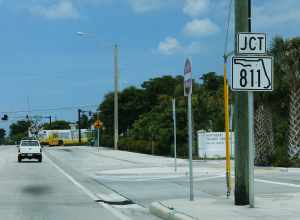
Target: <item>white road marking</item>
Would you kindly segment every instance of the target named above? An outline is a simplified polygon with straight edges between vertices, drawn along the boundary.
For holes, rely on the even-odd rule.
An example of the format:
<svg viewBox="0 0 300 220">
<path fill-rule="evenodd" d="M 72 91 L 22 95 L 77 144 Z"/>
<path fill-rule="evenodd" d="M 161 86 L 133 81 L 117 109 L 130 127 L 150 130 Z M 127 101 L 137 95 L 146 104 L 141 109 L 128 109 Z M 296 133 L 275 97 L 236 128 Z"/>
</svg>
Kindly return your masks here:
<svg viewBox="0 0 300 220">
<path fill-rule="evenodd" d="M 112 202 L 121 202 L 128 201 L 128 199 L 116 193 L 106 194 L 100 193 L 102 194 L 98 193 L 97 192 L 97 196 L 101 199 L 105 201 Z"/>
<path fill-rule="evenodd" d="M 212 179 L 216 179 L 225 177 L 225 175 L 217 175 L 219 176 L 215 176 L 200 178 L 202 177 L 194 178 L 195 181 L 203 181 Z"/>
<path fill-rule="evenodd" d="M 161 176 L 156 176 L 158 175 L 152 176 L 145 176 L 143 177 L 131 175 L 125 176 L 120 176 L 113 175 L 109 176 L 98 176 L 99 179 L 107 181 L 129 182 L 141 182 L 159 180 L 164 180 L 171 179 L 184 178 L 187 176 L 185 175 L 179 175 Z M 210 177 L 199 176 L 194 178 L 195 181 L 203 181 L 207 180 L 220 178 L 225 177 L 224 173 L 223 175 L 209 176 Z"/>
<path fill-rule="evenodd" d="M 300 185 L 296 184 L 289 183 L 279 182 L 272 181 L 260 179 L 255 179 L 256 182 L 258 182 L 272 184 L 286 186 L 297 188 L 300 188 Z"/>
<path fill-rule="evenodd" d="M 185 177 L 185 176 L 174 175 L 172 176 L 166 176 L 162 177 L 164 176 L 158 177 L 151 177 L 139 178 L 134 181 L 138 182 L 149 181 L 156 180 L 171 179 Z"/>
<path fill-rule="evenodd" d="M 99 175 L 96 177 L 102 180 L 111 181 L 115 181 L 122 182 L 120 181 L 127 182 L 139 182 L 148 181 L 164 179 L 172 179 L 177 178 L 184 177 L 186 176 L 180 176 L 176 175 L 170 176 L 156 176 L 158 175 L 152 176 L 143 176 L 145 177 L 131 175 L 125 176 L 118 176 L 114 175 L 108 176 L 99 176 Z"/>
<path fill-rule="evenodd" d="M 48 157 L 47 157 L 45 153 L 43 156 L 49 161 L 52 166 L 56 168 L 59 172 L 69 179 L 72 183 L 80 189 L 88 196 L 93 200 L 95 201 L 99 199 L 98 197 L 85 187 L 77 181 L 71 176 L 67 173 L 60 167 Z M 122 220 L 131 220 L 129 217 L 124 215 L 124 214 L 110 206 L 110 205 L 103 203 L 97 203 L 99 204 L 106 209 L 112 213 L 113 215 Z"/>
<path fill-rule="evenodd" d="M 150 181 L 157 180 L 169 179 L 178 178 L 184 177 L 186 176 L 178 175 L 164 176 L 160 177 L 156 176 L 141 177 L 131 176 L 133 175 L 127 176 L 117 176 L 114 175 L 110 176 L 106 176 L 98 177 L 98 178 L 109 181 L 117 181 L 136 182 Z M 297 188 L 300 188 L 300 185 L 291 183 L 282 182 L 272 181 L 268 180 L 260 179 L 255 178 L 255 182 L 265 183 L 270 184 L 285 186 Z M 224 175 L 215 175 L 217 176 L 203 177 L 199 176 L 194 178 L 194 181 L 204 181 L 214 179 L 223 178 L 226 176 Z M 232 178 L 235 178 L 233 175 Z"/>
<path fill-rule="evenodd" d="M 137 204 L 131 204 L 127 205 L 114 205 L 114 207 L 121 209 L 136 209 L 147 210 L 145 208 Z"/>
</svg>

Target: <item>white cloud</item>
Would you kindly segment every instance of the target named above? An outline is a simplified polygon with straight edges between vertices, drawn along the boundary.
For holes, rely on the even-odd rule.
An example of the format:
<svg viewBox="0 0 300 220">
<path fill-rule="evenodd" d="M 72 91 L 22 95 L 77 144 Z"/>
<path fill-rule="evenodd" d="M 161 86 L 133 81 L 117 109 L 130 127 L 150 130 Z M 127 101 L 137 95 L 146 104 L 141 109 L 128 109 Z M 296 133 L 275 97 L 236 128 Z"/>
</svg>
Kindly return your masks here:
<svg viewBox="0 0 300 220">
<path fill-rule="evenodd" d="M 74 5 L 70 0 L 61 0 L 55 4 L 48 6 L 35 6 L 30 9 L 31 13 L 34 15 L 44 17 L 48 19 L 74 19 L 79 17 L 79 13 L 75 6 Z"/>
<path fill-rule="evenodd" d="M 162 54 L 167 55 L 171 55 L 183 49 L 181 45 L 176 38 L 172 37 L 167 37 L 164 41 L 160 42 L 158 46 L 158 51 Z"/>
<path fill-rule="evenodd" d="M 185 0 L 184 3 L 183 12 L 188 15 L 194 17 L 199 15 L 207 10 L 209 5 L 209 1 L 207 0 Z"/>
<path fill-rule="evenodd" d="M 163 3 L 163 1 L 161 0 L 129 0 L 129 2 L 134 10 L 135 11 L 139 13 L 147 12 L 150 11 L 160 9 Z"/>
<path fill-rule="evenodd" d="M 203 47 L 202 46 L 199 42 L 193 42 L 187 45 L 182 45 L 176 38 L 172 37 L 167 37 L 164 41 L 160 42 L 157 49 L 158 52 L 163 55 L 172 55 L 180 53 L 188 55 L 195 54 L 199 53 Z"/>
<path fill-rule="evenodd" d="M 188 35 L 186 36 L 199 37 L 213 34 L 219 31 L 219 27 L 209 19 L 194 19 L 186 24 L 183 30 L 184 34 Z"/>
</svg>

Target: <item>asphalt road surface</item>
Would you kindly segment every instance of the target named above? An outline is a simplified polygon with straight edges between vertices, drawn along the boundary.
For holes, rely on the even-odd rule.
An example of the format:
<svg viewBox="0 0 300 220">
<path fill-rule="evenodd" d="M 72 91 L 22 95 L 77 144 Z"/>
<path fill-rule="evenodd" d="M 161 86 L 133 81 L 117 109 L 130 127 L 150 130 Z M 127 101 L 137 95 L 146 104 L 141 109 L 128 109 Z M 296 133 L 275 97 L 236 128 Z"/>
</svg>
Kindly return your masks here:
<svg viewBox="0 0 300 220">
<path fill-rule="evenodd" d="M 148 207 L 152 202 L 170 199 L 188 198 L 188 164 L 186 160 L 178 159 L 178 171 L 174 172 L 174 162 L 172 158 L 161 157 L 110 150 L 103 148 L 98 149 L 90 147 L 70 147 L 44 148 L 44 159 L 42 163 L 27 160 L 19 164 L 16 159 L 17 151 L 16 146 L 0 146 L 0 219 L 11 220 L 27 219 L 36 220 L 61 219 L 65 220 L 82 219 L 86 220 L 95 219 L 112 220 L 116 219 L 127 220 L 153 220 L 157 219 L 148 212 Z M 272 168 L 256 168 L 255 173 L 255 193 L 276 198 L 282 193 L 293 192 L 300 192 L 300 169 Z M 217 197 L 226 195 L 225 174 L 225 161 L 194 161 L 195 191 L 196 198 L 205 197 Z"/>
</svg>

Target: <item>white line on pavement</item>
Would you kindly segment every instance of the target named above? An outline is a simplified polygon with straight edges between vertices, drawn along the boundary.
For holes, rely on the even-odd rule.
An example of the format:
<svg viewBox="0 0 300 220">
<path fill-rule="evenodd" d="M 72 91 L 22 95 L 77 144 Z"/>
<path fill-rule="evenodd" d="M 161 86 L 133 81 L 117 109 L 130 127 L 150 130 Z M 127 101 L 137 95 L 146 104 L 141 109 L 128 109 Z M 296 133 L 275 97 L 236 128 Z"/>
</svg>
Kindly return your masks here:
<svg viewBox="0 0 300 220">
<path fill-rule="evenodd" d="M 200 178 L 202 177 L 194 178 L 195 181 L 203 181 L 207 180 L 221 178 L 226 176 L 224 175 L 217 175 L 219 176 L 215 176 Z"/>
<path fill-rule="evenodd" d="M 300 188 L 300 185 L 290 183 L 278 182 L 266 180 L 260 179 L 255 179 L 256 182 L 258 182 L 272 184 L 286 186 L 298 188 Z"/>
<path fill-rule="evenodd" d="M 44 156 L 50 163 L 55 168 L 66 177 L 76 186 L 80 189 L 88 196 L 93 200 L 95 201 L 99 199 L 96 195 L 95 195 L 89 190 L 77 181 L 71 176 L 67 173 L 54 162 L 48 157 L 44 154 Z M 122 220 L 131 220 L 131 219 L 109 205 L 104 203 L 98 203 L 102 206 L 109 211 L 115 216 Z"/>
</svg>

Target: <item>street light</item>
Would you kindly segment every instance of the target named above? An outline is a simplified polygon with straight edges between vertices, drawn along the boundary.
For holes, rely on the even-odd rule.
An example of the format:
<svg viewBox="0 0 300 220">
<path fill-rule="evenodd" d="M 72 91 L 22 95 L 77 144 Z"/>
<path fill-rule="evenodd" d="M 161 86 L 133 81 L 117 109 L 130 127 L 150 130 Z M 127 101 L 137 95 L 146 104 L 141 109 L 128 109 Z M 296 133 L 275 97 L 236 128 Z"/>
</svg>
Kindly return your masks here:
<svg viewBox="0 0 300 220">
<path fill-rule="evenodd" d="M 119 135 L 118 130 L 118 101 L 119 83 L 119 48 L 117 44 L 116 45 L 115 43 L 113 53 L 114 51 L 114 88 L 114 112 L 114 149 L 117 150 L 118 150 L 118 141 Z M 76 33 L 76 34 L 81 37 L 86 37 L 95 36 L 89 33 L 81 32 L 80 31 Z"/>
<path fill-rule="evenodd" d="M 80 36 L 84 36 L 88 35 L 88 33 L 82 32 L 77 32 L 76 34 Z"/>
</svg>

